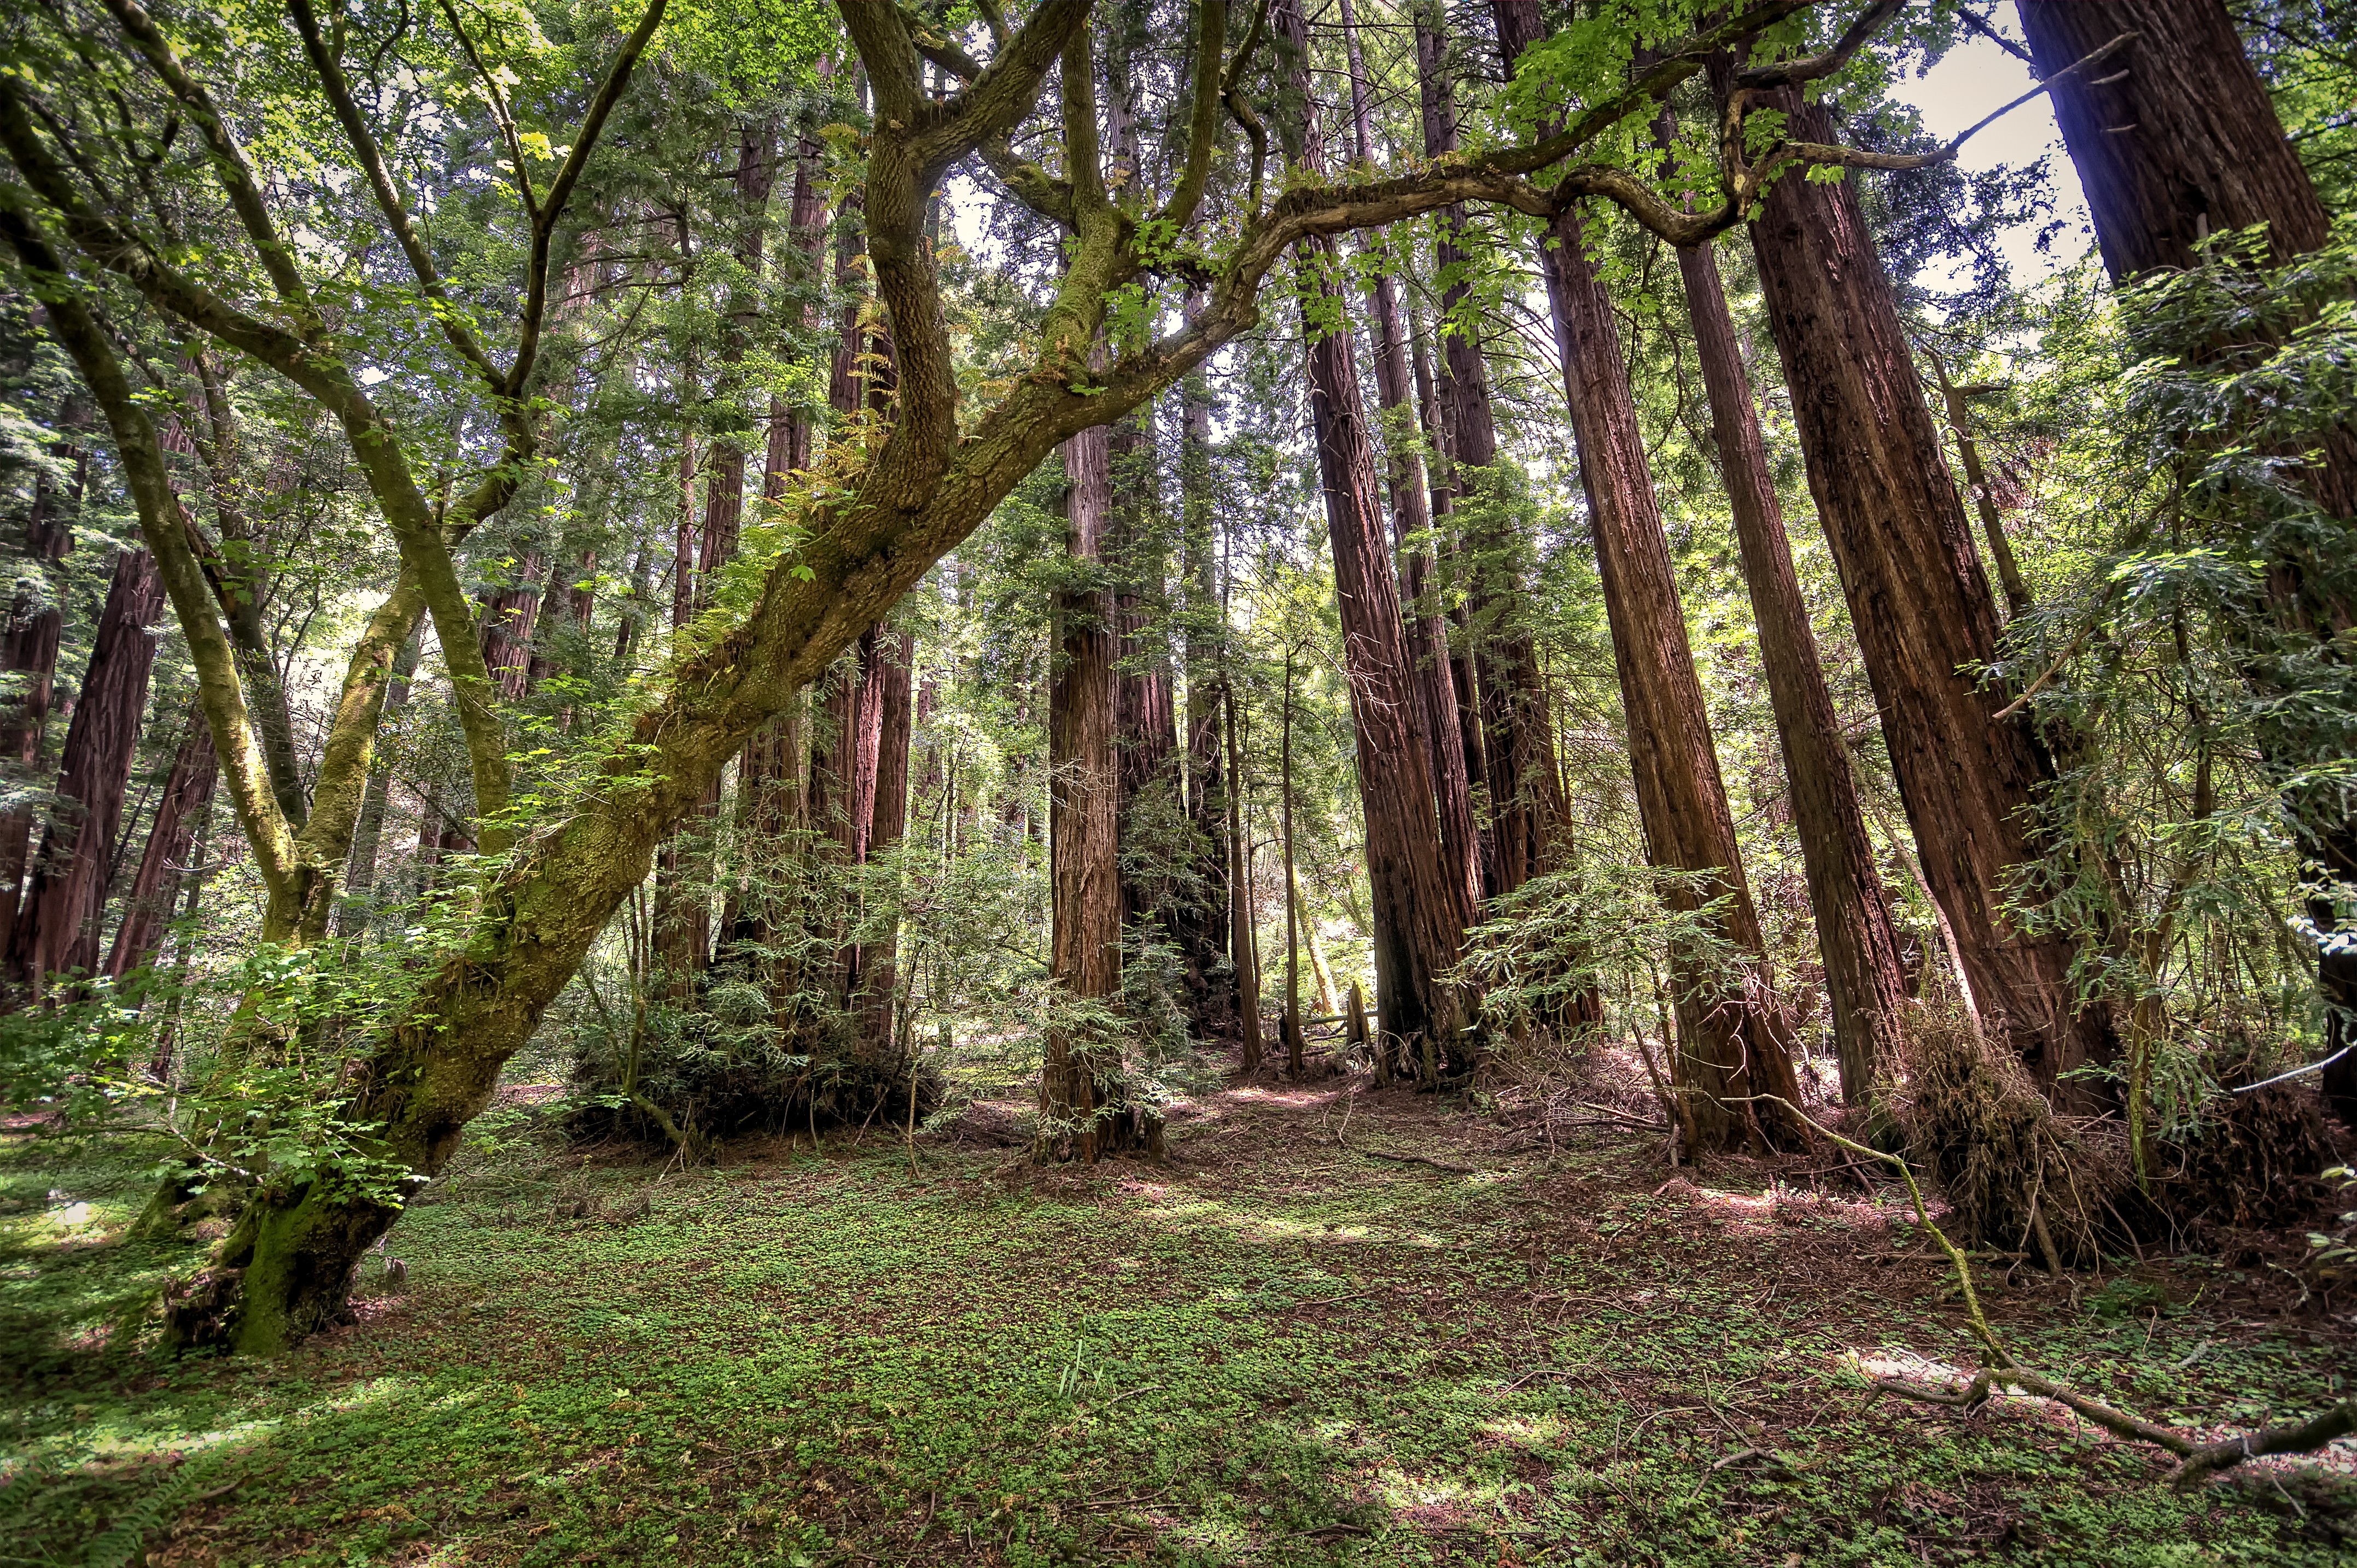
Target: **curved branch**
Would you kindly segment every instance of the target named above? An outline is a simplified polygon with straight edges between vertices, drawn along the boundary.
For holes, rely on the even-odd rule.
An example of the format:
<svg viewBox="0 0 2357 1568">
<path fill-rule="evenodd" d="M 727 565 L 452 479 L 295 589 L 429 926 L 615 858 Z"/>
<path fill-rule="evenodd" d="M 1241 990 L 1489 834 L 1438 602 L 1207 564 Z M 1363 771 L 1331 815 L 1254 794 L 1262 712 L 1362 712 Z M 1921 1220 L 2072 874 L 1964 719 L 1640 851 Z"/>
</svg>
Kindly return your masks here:
<svg viewBox="0 0 2357 1568">
<path fill-rule="evenodd" d="M 1904 0 L 1878 0 L 1854 20 L 1830 49 L 1819 55 L 1740 70 L 1737 76 L 1743 87 L 1760 89 L 1792 85 L 1822 79 L 1837 71 L 1900 11 Z"/>
<path fill-rule="evenodd" d="M 326 327 L 296 265 L 292 249 L 281 239 L 242 148 L 202 85 L 188 74 L 172 45 L 135 0 L 105 0 L 106 6 L 130 40 L 198 126 L 218 164 L 217 175 L 277 295 L 295 315 L 307 339 L 324 336 Z"/>
<path fill-rule="evenodd" d="M 1208 186 L 1212 158 L 1216 150 L 1224 42 L 1228 14 L 1227 0 L 1197 0 L 1197 27 L 1187 158 L 1178 183 L 1157 217 L 1182 228 L 1191 220 Z"/>
<path fill-rule="evenodd" d="M 331 107 L 369 181 L 378 205 L 425 295 L 443 307 L 434 313 L 438 326 L 453 348 L 496 395 L 504 390 L 504 377 L 469 329 L 457 303 L 449 298 L 439 274 L 353 98 L 337 56 L 322 36 L 309 0 L 287 0 L 287 9 Z"/>
</svg>

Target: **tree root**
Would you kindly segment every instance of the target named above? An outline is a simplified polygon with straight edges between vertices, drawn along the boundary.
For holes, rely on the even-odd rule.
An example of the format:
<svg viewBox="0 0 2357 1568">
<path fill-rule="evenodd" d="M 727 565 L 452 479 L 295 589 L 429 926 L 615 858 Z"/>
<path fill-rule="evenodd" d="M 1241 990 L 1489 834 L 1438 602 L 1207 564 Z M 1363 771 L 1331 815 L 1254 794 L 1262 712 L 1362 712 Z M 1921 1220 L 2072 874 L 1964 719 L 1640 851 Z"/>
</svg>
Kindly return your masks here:
<svg viewBox="0 0 2357 1568">
<path fill-rule="evenodd" d="M 2051 1400 L 2114 1435 L 2159 1447 L 2179 1461 L 2166 1477 L 2178 1489 L 2189 1489 L 2251 1458 L 2275 1455 L 2312 1453 L 2357 1430 L 2357 1396 L 2347 1398 L 2305 1422 L 2247 1432 L 2209 1443 L 2093 1399 L 2018 1363 L 2005 1348 L 1985 1317 L 1972 1282 L 1968 1257 L 1932 1221 L 1913 1174 L 1902 1157 L 1869 1149 L 1814 1123 L 1795 1107 L 1780 1101 L 1787 1110 L 1840 1147 L 1872 1157 L 1896 1169 L 1907 1187 L 1917 1220 L 1942 1248 L 1953 1265 L 1973 1326 L 1996 1367 L 1976 1369 L 1963 1388 L 1942 1389 L 1890 1378 L 1872 1380 L 1877 1395 L 1886 1392 L 1922 1402 L 1975 1411 L 2000 1391 Z"/>
</svg>

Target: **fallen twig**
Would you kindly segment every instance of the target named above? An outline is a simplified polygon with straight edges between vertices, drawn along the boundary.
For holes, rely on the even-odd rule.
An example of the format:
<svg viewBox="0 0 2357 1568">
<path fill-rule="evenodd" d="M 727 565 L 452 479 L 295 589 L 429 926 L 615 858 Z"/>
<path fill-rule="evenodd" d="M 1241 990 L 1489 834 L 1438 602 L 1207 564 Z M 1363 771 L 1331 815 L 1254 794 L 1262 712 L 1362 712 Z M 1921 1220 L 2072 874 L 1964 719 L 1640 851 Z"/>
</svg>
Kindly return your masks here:
<svg viewBox="0 0 2357 1568">
<path fill-rule="evenodd" d="M 2203 1444 L 2184 1433 L 2096 1401 L 2019 1364 L 2004 1347 L 1984 1316 L 1971 1279 L 1969 1258 L 1931 1219 L 1914 1176 L 1903 1158 L 1857 1144 L 1819 1125 L 1779 1096 L 1755 1096 L 1774 1101 L 1835 1144 L 1892 1165 L 1904 1180 L 1919 1222 L 1950 1258 L 1974 1328 L 1996 1366 L 1976 1370 L 1962 1389 L 1937 1389 L 1900 1379 L 1872 1379 L 1876 1391 L 1943 1406 L 1975 1408 L 2001 1389 L 2049 1399 L 2117 1436 L 2154 1444 L 2179 1460 L 2168 1477 L 2179 1488 L 2187 1488 L 2248 1459 L 2270 1455 L 2310 1453 L 2357 1431 L 2357 1396 L 2352 1396 L 2303 1423 L 2248 1432 Z"/>
</svg>

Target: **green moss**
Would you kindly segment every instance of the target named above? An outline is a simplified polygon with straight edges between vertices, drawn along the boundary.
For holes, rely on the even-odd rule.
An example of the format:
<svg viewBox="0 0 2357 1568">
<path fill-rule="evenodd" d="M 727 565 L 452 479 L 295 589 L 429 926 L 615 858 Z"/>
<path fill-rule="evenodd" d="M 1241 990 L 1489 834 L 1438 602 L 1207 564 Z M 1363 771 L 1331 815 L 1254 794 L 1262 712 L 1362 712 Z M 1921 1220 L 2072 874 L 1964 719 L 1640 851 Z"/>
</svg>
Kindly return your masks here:
<svg viewBox="0 0 2357 1568">
<path fill-rule="evenodd" d="M 1992 1558 L 2057 1563 L 2325 1563 L 2341 1560 L 2318 1510 L 2269 1512 L 2236 1491 L 2178 1498 L 2134 1452 L 2008 1413 L 1966 1422 L 1866 1401 L 1845 1348 L 1956 1347 L 1956 1321 L 1929 1286 L 1823 1298 L 1761 1283 L 1784 1237 L 1698 1238 L 1691 1207 L 1584 1187 L 1576 1217 L 1611 1235 L 1577 1240 L 1559 1180 L 1537 1169 L 1495 1180 L 1306 1162 L 1276 1173 L 1114 1168 L 1008 1195 L 980 1161 L 933 1153 L 915 1178 L 897 1149 L 657 1178 L 651 1171 L 561 1172 L 527 1146 L 511 1146 L 419 1206 L 393 1232 L 409 1289 L 381 1302 L 382 1259 L 363 1267 L 361 1322 L 279 1361 L 156 1359 L 135 1312 L 180 1256 L 102 1240 L 137 1205 L 139 1149 L 14 1139 L 0 1154 L 12 1213 L 0 1219 L 0 1316 L 8 1374 L 0 1559 L 360 1563 L 1360 1563 L 1899 1564 Z M 2038 1349 L 2091 1389 L 2211 1413 L 2226 1393 L 2284 1411 L 2319 1392 L 2330 1371 L 2270 1339 L 2171 1365 L 2215 1328 L 2193 1311 L 2147 1329 L 2090 1314 L 2050 1327 Z M 643 1190 L 653 1210 L 634 1223 L 546 1219 L 560 1182 L 609 1213 Z M 69 1201 L 91 1203 L 80 1230 L 54 1219 Z"/>
</svg>

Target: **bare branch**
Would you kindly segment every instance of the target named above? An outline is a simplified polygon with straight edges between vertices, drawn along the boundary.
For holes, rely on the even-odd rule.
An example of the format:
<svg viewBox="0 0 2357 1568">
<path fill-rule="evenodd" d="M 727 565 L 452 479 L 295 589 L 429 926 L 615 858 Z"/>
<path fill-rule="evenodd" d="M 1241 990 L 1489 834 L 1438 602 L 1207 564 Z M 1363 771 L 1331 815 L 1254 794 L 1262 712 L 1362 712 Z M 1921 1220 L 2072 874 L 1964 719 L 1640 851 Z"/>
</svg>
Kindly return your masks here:
<svg viewBox="0 0 2357 1568">
<path fill-rule="evenodd" d="M 1741 70 L 1738 81 L 1746 88 L 1762 89 L 1791 85 L 1821 79 L 1837 71 L 1899 12 L 1904 0 L 1878 0 L 1854 20 L 1830 49 L 1820 55 Z"/>
<path fill-rule="evenodd" d="M 168 40 L 135 0 L 104 0 L 108 9 L 136 48 L 198 126 L 217 160 L 217 175 L 277 295 L 295 315 L 305 338 L 315 338 L 325 333 L 324 324 L 296 266 L 292 251 L 280 236 L 242 148 L 204 88 L 188 75 Z"/>
<path fill-rule="evenodd" d="M 379 147 L 359 111 L 337 57 L 322 35 L 309 0 L 287 0 L 289 15 L 303 40 L 315 72 L 364 171 L 379 206 L 426 295 L 445 307 L 434 313 L 438 325 L 452 347 L 495 394 L 504 389 L 504 378 L 465 322 L 463 311 L 448 296 L 435 263 L 391 177 Z"/>
</svg>

